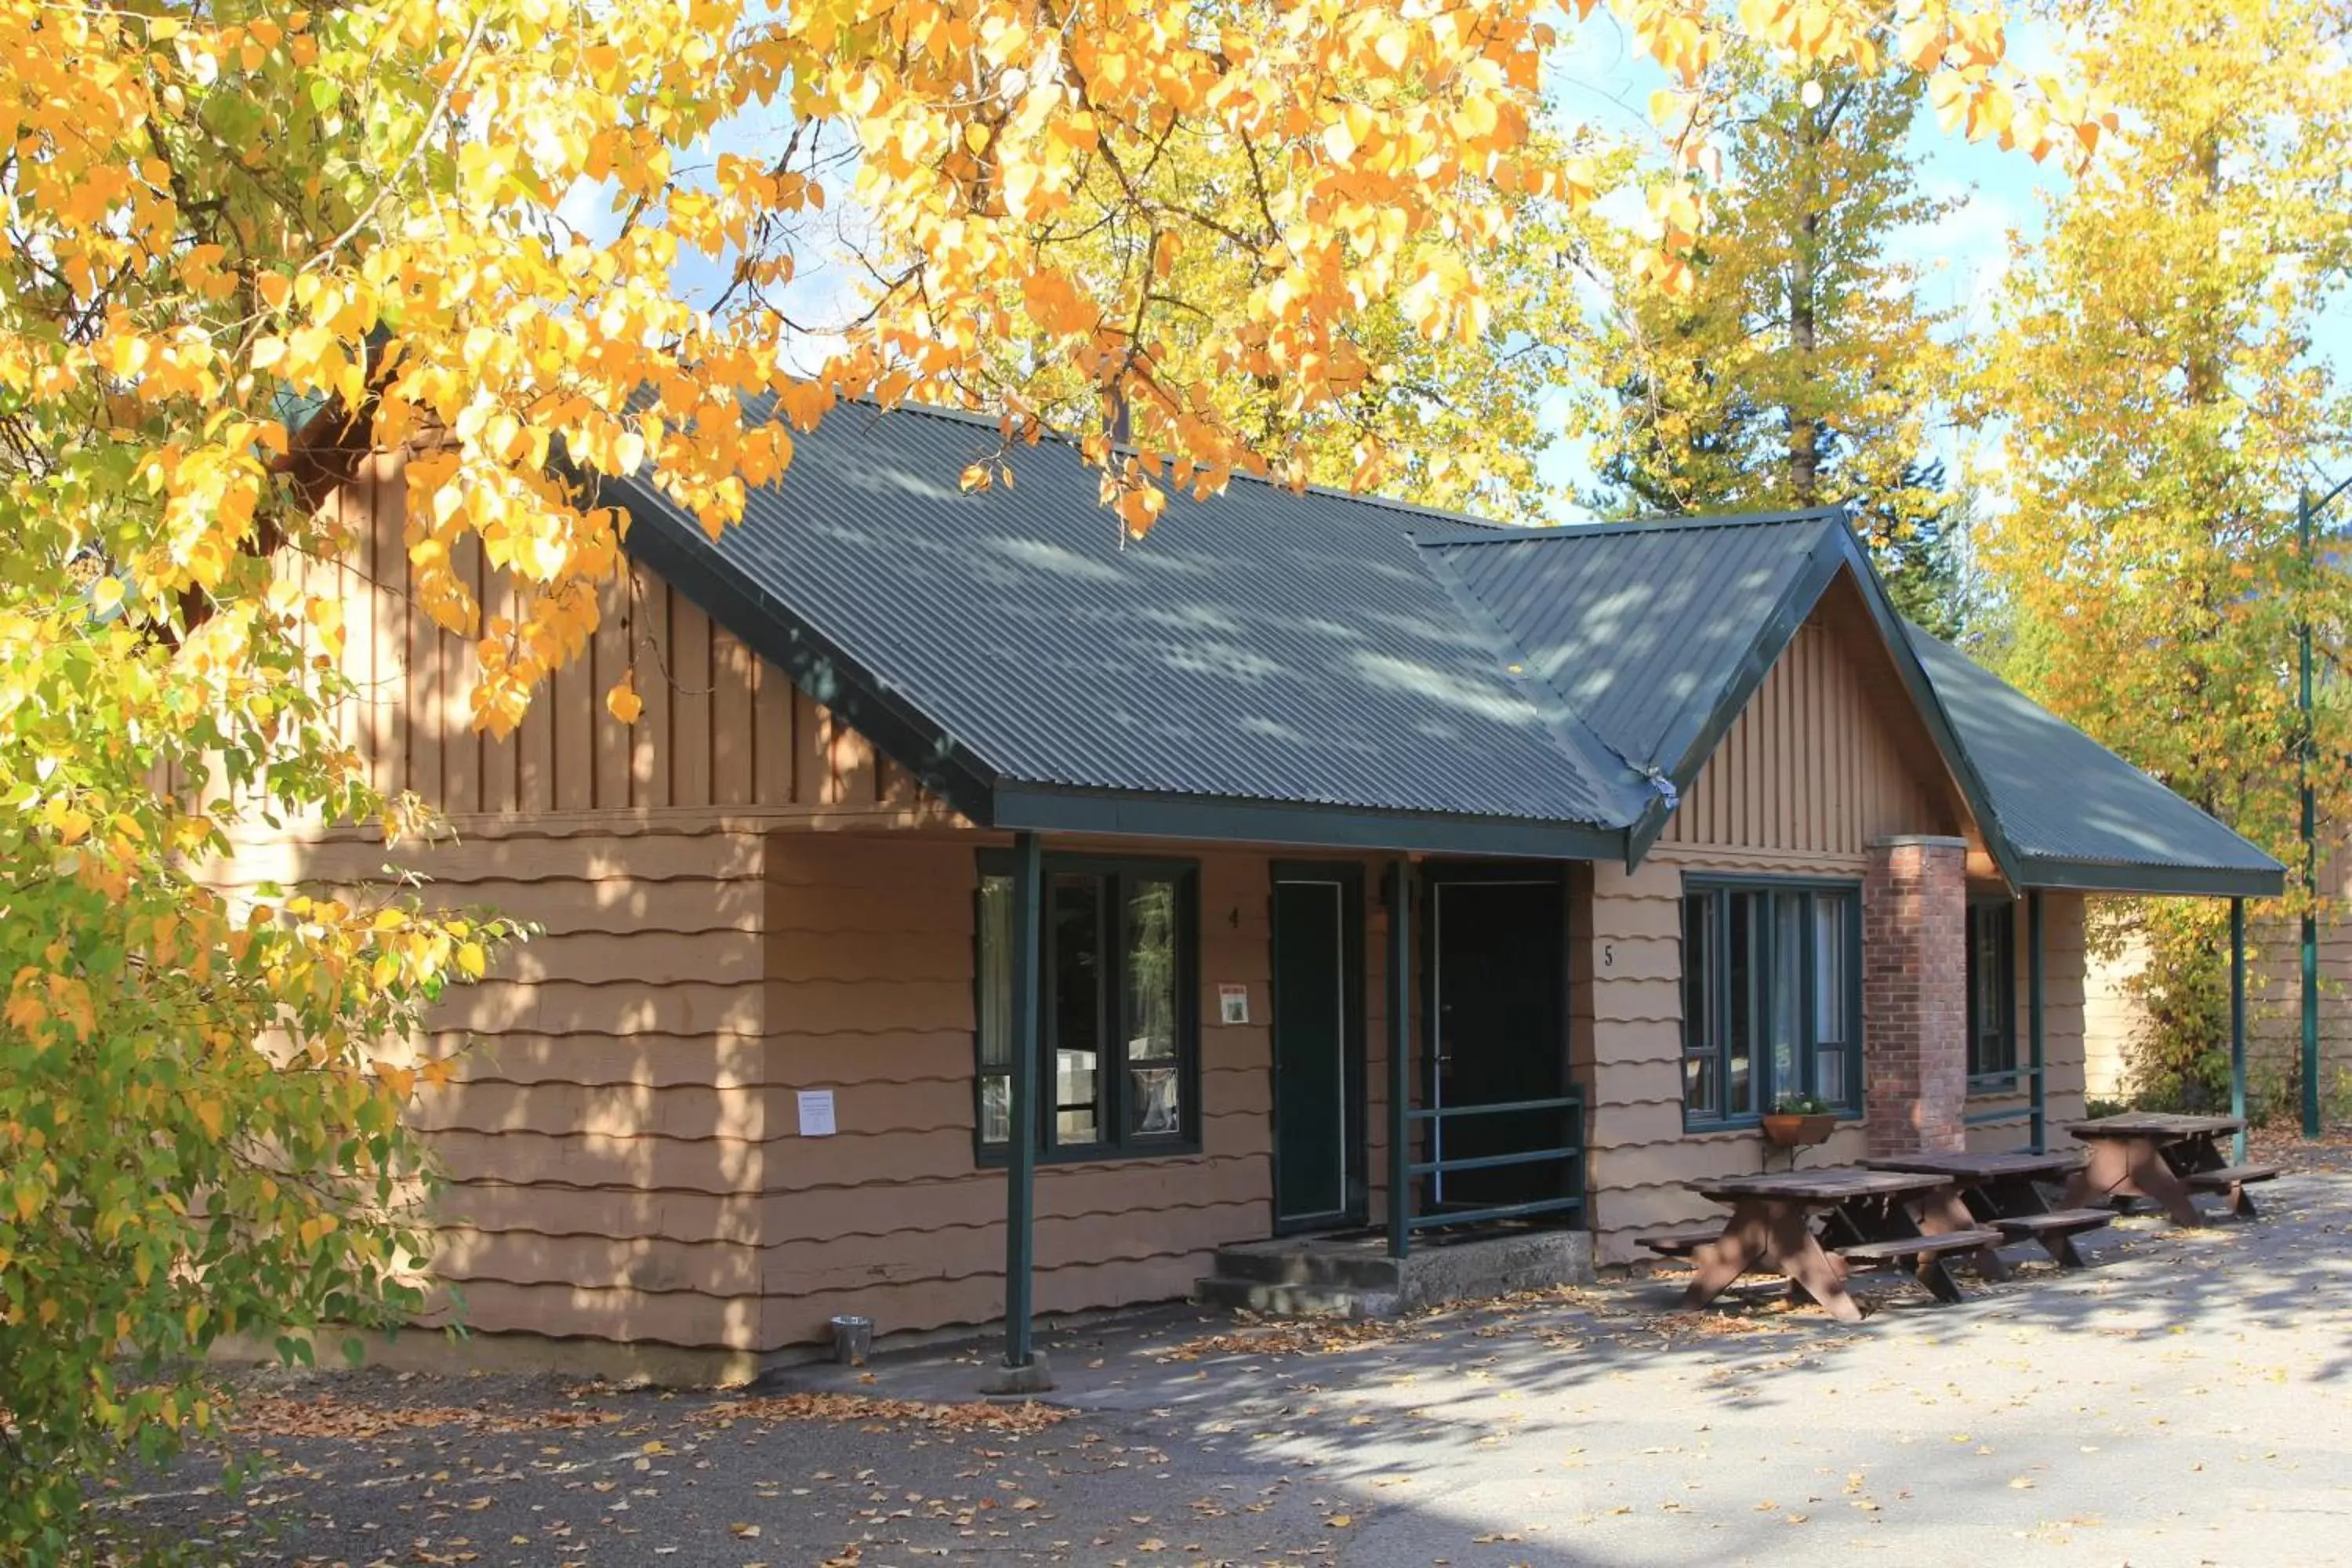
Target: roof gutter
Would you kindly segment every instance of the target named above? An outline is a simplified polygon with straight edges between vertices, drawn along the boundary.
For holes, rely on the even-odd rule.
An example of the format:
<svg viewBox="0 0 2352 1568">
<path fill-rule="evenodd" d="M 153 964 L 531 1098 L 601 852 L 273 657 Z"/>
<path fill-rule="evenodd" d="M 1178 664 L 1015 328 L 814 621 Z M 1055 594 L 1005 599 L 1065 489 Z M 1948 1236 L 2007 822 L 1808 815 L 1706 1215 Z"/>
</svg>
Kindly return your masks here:
<svg viewBox="0 0 2352 1568">
<path fill-rule="evenodd" d="M 2280 896 L 2284 890 L 2285 870 L 2274 865 L 2269 868 L 2147 865 L 2026 856 L 2021 865 L 2021 888 L 2098 894 L 2156 896 L 2260 898 Z"/>
<path fill-rule="evenodd" d="M 1455 816 L 1313 804 L 1219 798 L 999 782 L 992 793 L 992 808 L 985 820 L 1001 829 L 1278 845 L 1291 847 L 1564 860 L 1612 859 L 1622 852 L 1624 836 L 1619 830 L 1556 822 Z"/>
</svg>

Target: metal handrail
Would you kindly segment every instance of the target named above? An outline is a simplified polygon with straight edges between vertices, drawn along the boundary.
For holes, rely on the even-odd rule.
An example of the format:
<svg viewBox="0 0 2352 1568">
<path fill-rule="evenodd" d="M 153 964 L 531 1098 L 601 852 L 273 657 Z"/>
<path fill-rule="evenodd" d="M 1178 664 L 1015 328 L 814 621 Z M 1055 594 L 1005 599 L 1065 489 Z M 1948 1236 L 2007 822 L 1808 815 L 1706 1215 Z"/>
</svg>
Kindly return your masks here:
<svg viewBox="0 0 2352 1568">
<path fill-rule="evenodd" d="M 1585 1203 L 1581 1161 L 1583 1147 L 1580 1137 L 1575 1142 L 1510 1153 L 1412 1162 L 1405 1167 L 1411 1177 L 1560 1161 L 1567 1166 L 1574 1191 L 1564 1196 L 1470 1209 L 1446 1208 L 1425 1214 L 1412 1214 L 1405 1219 L 1406 1231 L 1544 1215 L 1581 1212 Z M 1580 1092 L 1536 1100 L 1407 1110 L 1404 1121 L 1442 1125 L 1452 1118 L 1518 1112 L 1581 1111 L 1583 1101 Z"/>
<path fill-rule="evenodd" d="M 1580 1145 L 1567 1145 L 1522 1152 L 1412 1163 L 1408 1167 L 1409 1173 L 1420 1175 L 1535 1163 L 1545 1161 L 1570 1158 L 1580 1152 Z"/>
<path fill-rule="evenodd" d="M 1526 1217 L 1540 1214 L 1581 1211 L 1585 1200 L 1580 1193 L 1572 1196 L 1465 1211 L 1446 1210 L 1433 1214 L 1412 1215 L 1407 1222 L 1408 1228 L 1415 1230 L 1433 1226 L 1467 1224 L 1501 1219 Z"/>
<path fill-rule="evenodd" d="M 1572 1094 L 1555 1098 L 1507 1102 L 1489 1102 L 1468 1105 L 1409 1109 L 1406 1113 L 1409 1121 L 1430 1121 L 1459 1116 L 1553 1110 L 1581 1109 L 1581 1095 Z"/>
</svg>

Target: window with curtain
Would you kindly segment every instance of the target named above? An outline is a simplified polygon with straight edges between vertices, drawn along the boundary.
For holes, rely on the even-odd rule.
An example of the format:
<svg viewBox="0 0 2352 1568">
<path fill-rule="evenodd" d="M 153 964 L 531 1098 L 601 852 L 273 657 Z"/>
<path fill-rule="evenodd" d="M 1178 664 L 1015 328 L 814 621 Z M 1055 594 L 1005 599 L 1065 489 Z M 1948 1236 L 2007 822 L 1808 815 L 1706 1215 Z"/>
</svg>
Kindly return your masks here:
<svg viewBox="0 0 2352 1568">
<path fill-rule="evenodd" d="M 1714 883 L 1689 879 L 1683 902 L 1683 1071 L 1686 1122 L 1694 1126 L 1755 1120 L 1788 1095 L 1809 1095 L 1845 1112 L 1860 1109 L 1859 1019 L 1860 926 L 1857 889 L 1790 883 Z"/>
<path fill-rule="evenodd" d="M 1076 1158 L 1165 1152 L 1192 1140 L 1197 1094 L 1194 872 L 1187 864 L 1047 858 L 1045 862 L 1039 964 L 1038 1112 L 1033 1133 L 1041 1152 Z M 1012 1138 L 1013 1006 L 1012 878 L 999 855 L 983 858 L 976 921 L 976 1132 L 983 1156 L 1002 1157 Z"/>
<path fill-rule="evenodd" d="M 1969 1072 L 1971 1079 L 1997 1079 L 2013 1075 L 2017 1068 L 2016 905 L 2010 900 L 1987 900 L 1971 903 L 1967 956 Z"/>
</svg>

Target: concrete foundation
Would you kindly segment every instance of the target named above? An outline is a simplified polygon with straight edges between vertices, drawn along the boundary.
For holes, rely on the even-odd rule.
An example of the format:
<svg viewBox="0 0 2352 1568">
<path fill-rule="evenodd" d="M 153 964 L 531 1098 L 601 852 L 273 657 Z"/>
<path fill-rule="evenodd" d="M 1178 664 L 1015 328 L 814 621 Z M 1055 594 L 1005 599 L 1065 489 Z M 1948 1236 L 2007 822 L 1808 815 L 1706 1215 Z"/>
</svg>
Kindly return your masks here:
<svg viewBox="0 0 2352 1568">
<path fill-rule="evenodd" d="M 1196 1282 L 1197 1300 L 1268 1315 L 1369 1319 L 1395 1317 L 1446 1304 L 1593 1279 L 1591 1236 L 1583 1230 L 1524 1228 L 1495 1234 L 1420 1238 L 1406 1259 L 1389 1258 L 1384 1236 L 1367 1233 L 1285 1238 L 1219 1249 L 1215 1273 Z"/>
</svg>

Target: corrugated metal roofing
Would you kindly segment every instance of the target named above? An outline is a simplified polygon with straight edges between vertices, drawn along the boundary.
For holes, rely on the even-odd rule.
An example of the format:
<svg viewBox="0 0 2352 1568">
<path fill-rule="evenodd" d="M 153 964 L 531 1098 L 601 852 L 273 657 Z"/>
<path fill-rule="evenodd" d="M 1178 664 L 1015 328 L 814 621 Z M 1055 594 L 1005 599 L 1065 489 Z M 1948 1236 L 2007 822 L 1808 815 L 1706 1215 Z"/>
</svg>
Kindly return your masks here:
<svg viewBox="0 0 2352 1568">
<path fill-rule="evenodd" d="M 2252 846 L 1932 637 L 1899 627 L 1840 514 L 1821 511 L 1545 530 L 1502 529 L 1387 501 L 1238 480 L 1211 503 L 1173 502 L 1147 542 L 1124 547 L 1090 469 L 1059 445 L 1012 449 L 1015 487 L 961 491 L 960 471 L 1001 449 L 994 425 L 940 410 L 845 407 L 801 437 L 784 481 L 752 492 L 743 521 L 715 542 L 641 480 L 607 486 L 634 516 L 630 542 L 753 645 L 799 658 L 795 678 L 848 670 L 873 700 L 858 721 L 897 726 L 908 749 L 971 781 L 983 818 L 1017 821 L 1022 788 L 1103 801 L 1206 802 L 1360 815 L 1309 831 L 1297 816 L 1253 819 L 1253 838 L 1570 855 L 1643 850 L 1664 819 L 1651 777 L 1687 779 L 1838 569 L 1854 569 L 1999 858 L 2029 885 L 2217 892 L 2272 890 L 2280 868 Z M 1398 828 L 1411 821 L 1528 825 L 1549 836 L 1505 850 L 1491 836 L 1444 842 Z M 1192 817 L 1192 836 L 1229 836 L 1234 819 Z M 1105 831 L 1155 831 L 1099 812 L 1086 820 Z"/>
<path fill-rule="evenodd" d="M 1551 730 L 1503 654 L 1423 564 L 1406 530 L 1433 521 L 1429 512 L 1239 480 L 1211 504 L 1175 500 L 1147 541 L 1125 548 L 1093 474 L 1065 447 L 1016 447 L 1008 455 L 1016 487 L 962 492 L 959 472 L 1001 447 L 995 426 L 935 411 L 842 409 L 797 441 L 785 479 L 752 494 L 743 521 L 708 550 L 782 602 L 1003 778 L 1035 784 L 1618 826 L 1643 792 L 1620 763 Z M 628 486 L 635 510 L 651 498 Z"/>
<path fill-rule="evenodd" d="M 2275 892 L 2284 868 L 2249 841 L 2028 698 L 1949 645 L 1914 626 L 1906 628 L 1965 748 L 1975 762 L 2011 843 L 2028 862 L 2029 879 L 2070 886 L 2129 886 L 2128 879 L 2101 874 L 2099 868 L 2233 874 L 2247 893 Z M 2217 881 L 2209 890 L 2229 891 Z"/>
<path fill-rule="evenodd" d="M 1735 520 L 1706 520 L 1460 536 L 1430 541 L 1427 546 L 1524 651 L 1530 673 L 1549 683 L 1616 752 L 1641 764 L 1671 771 L 1682 760 L 1681 750 L 1731 693 L 1744 662 L 1817 560 L 1826 537 L 1846 526 L 1835 512 L 1801 512 Z"/>
</svg>

